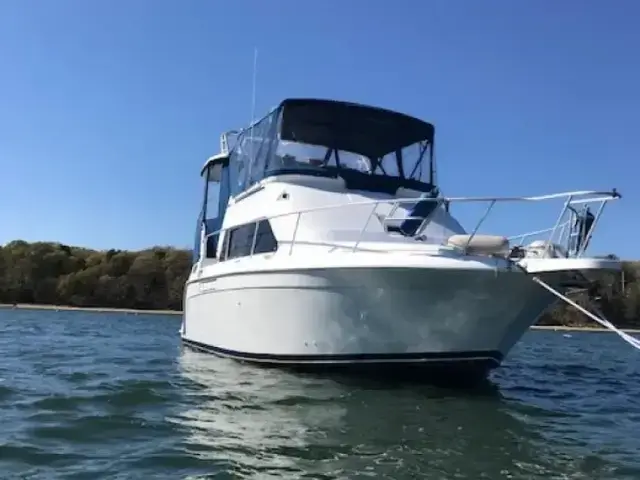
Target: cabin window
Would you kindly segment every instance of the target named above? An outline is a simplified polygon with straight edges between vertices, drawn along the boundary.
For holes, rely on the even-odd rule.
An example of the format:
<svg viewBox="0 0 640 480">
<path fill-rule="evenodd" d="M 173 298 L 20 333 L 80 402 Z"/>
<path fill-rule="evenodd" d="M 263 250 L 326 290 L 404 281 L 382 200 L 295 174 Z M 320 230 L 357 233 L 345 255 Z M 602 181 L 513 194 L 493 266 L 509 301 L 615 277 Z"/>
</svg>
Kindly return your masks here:
<svg viewBox="0 0 640 480">
<path fill-rule="evenodd" d="M 275 252 L 278 247 L 277 241 L 274 235 L 268 220 L 264 220 L 259 222 L 254 253 L 264 253 Z"/>
<path fill-rule="evenodd" d="M 229 259 L 251 255 L 250 252 L 253 239 L 254 225 L 252 224 L 248 224 L 236 228 L 228 232 L 228 242 L 227 259 Z"/>
<path fill-rule="evenodd" d="M 225 237 L 225 249 L 226 255 L 225 259 L 237 258 L 252 255 L 251 251 L 254 240 L 255 233 L 255 247 L 252 253 L 256 254 L 274 252 L 277 250 L 278 245 L 268 220 L 263 220 L 258 222 L 257 233 L 255 223 L 243 225 L 230 230 Z"/>
<path fill-rule="evenodd" d="M 208 258 L 216 258 L 216 254 L 219 235 L 209 235 L 206 240 L 206 248 L 205 257 Z"/>
</svg>

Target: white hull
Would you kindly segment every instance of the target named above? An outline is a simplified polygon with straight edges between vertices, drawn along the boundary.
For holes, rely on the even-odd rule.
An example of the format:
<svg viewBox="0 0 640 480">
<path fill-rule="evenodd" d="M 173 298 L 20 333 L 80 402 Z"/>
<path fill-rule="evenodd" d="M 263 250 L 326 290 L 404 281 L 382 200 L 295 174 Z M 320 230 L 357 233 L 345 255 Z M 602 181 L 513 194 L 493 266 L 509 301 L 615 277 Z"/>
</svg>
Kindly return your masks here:
<svg viewBox="0 0 640 480">
<path fill-rule="evenodd" d="M 187 286 L 182 337 L 187 343 L 214 353 L 257 362 L 272 363 L 336 365 L 340 364 L 419 363 L 425 366 L 459 363 L 478 366 L 483 373 L 498 365 L 524 333 L 555 299 L 520 270 L 498 271 L 493 269 L 453 270 L 421 268 L 365 268 L 361 267 L 262 272 L 229 275 L 220 277 L 209 287 L 203 288 L 203 282 L 195 281 Z"/>
</svg>

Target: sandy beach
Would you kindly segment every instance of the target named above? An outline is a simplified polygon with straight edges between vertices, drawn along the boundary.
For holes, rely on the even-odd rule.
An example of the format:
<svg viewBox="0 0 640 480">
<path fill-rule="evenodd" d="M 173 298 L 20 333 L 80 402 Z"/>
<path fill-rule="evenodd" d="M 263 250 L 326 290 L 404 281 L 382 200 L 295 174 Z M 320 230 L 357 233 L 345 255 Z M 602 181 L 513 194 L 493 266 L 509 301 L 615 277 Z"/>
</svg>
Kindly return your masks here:
<svg viewBox="0 0 640 480">
<path fill-rule="evenodd" d="M 18 309 L 41 310 L 70 311 L 109 313 L 143 314 L 170 315 L 178 316 L 182 315 L 182 311 L 164 310 L 147 310 L 127 309 L 113 308 L 91 307 L 79 307 L 48 305 L 20 304 L 13 305 L 11 304 L 0 304 L 0 309 Z M 595 332 L 611 331 L 610 330 L 599 327 L 552 326 L 546 325 L 544 326 L 532 326 L 531 329 L 536 330 L 566 331 Z M 640 329 L 623 329 L 627 333 L 640 333 Z"/>
</svg>

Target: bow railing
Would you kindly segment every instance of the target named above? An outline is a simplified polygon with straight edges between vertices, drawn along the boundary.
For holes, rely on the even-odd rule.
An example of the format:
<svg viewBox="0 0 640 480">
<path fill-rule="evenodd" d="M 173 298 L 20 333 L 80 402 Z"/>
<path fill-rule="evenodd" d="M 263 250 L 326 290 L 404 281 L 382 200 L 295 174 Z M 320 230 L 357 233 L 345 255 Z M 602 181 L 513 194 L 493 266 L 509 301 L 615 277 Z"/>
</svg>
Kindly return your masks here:
<svg viewBox="0 0 640 480">
<path fill-rule="evenodd" d="M 203 226 L 201 233 L 201 260 L 206 250 L 206 243 L 208 238 L 220 235 L 230 230 L 243 226 L 254 224 L 253 240 L 249 254 L 254 255 L 260 222 L 291 216 L 296 217 L 291 238 L 279 243 L 289 243 L 288 254 L 292 254 L 296 244 L 301 217 L 311 213 L 332 210 L 339 210 L 359 206 L 372 206 L 369 214 L 360 230 L 356 240 L 348 248 L 353 252 L 357 252 L 371 220 L 377 213 L 381 205 L 391 206 L 387 214 L 379 214 L 382 224 L 386 225 L 393 221 L 420 220 L 420 224 L 411 237 L 421 241 L 421 234 L 432 219 L 436 208 L 427 217 L 414 217 L 410 216 L 394 217 L 399 207 L 420 202 L 435 202 L 449 210 L 450 205 L 458 203 L 487 203 L 487 208 L 468 236 L 467 246 L 470 244 L 495 206 L 502 203 L 535 202 L 564 199 L 564 204 L 556 222 L 553 227 L 529 232 L 515 236 L 507 237 L 512 245 L 523 246 L 526 239 L 543 237 L 544 248 L 562 247 L 567 257 L 579 257 L 583 255 L 608 202 L 622 197 L 615 189 L 611 191 L 581 191 L 565 192 L 547 195 L 524 197 L 448 197 L 426 198 L 402 198 L 358 201 L 347 204 L 326 205 L 257 217 L 241 224 L 222 228 L 208 234 Z M 596 214 L 585 208 L 592 204 L 598 204 Z M 435 244 L 443 246 L 446 240 Z M 333 247 L 345 247 L 337 244 Z M 423 241 L 428 244 L 434 242 Z"/>
</svg>

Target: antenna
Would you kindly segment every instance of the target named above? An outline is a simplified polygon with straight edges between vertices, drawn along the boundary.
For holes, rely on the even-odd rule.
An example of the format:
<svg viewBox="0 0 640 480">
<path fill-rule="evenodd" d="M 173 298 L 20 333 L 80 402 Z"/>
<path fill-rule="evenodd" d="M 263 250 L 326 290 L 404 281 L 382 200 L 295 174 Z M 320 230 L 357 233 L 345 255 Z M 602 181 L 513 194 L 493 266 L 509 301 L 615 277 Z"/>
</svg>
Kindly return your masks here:
<svg viewBox="0 0 640 480">
<path fill-rule="evenodd" d="M 249 149 L 250 155 L 250 160 L 248 163 L 244 180 L 245 185 L 250 181 L 251 175 L 251 168 L 253 164 L 254 156 L 253 157 L 254 147 L 253 135 L 254 129 L 255 110 L 256 102 L 256 89 L 257 67 L 257 63 L 258 51 L 257 47 L 254 47 L 253 77 L 252 94 L 252 106 L 250 124 L 250 145 Z"/>
<path fill-rule="evenodd" d="M 253 123 L 255 118 L 256 98 L 256 89 L 257 71 L 257 67 L 258 51 L 257 47 L 254 47 L 254 54 L 253 73 L 252 96 L 252 106 L 250 124 L 251 126 Z"/>
</svg>

